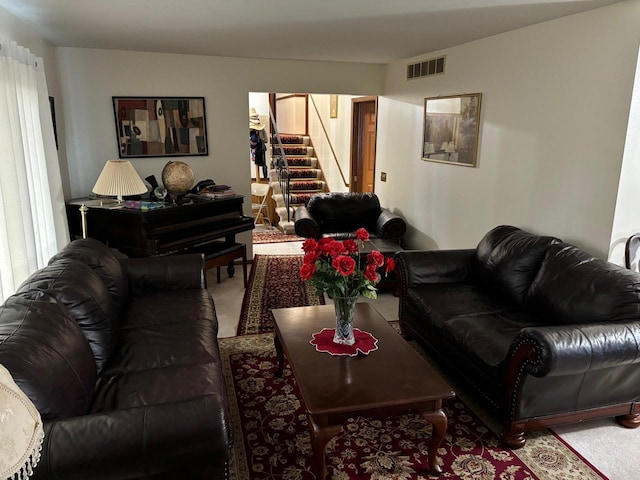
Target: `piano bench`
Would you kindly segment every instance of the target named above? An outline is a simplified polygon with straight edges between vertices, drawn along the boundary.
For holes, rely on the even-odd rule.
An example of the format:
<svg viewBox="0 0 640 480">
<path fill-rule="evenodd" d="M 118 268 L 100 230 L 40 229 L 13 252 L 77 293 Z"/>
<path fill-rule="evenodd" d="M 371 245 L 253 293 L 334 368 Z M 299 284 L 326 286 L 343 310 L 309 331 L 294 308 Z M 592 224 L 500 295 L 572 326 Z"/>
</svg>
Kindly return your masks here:
<svg viewBox="0 0 640 480">
<path fill-rule="evenodd" d="M 215 267 L 217 268 L 217 283 L 221 283 L 221 275 L 220 271 L 222 266 L 228 265 L 228 272 L 230 279 L 234 274 L 233 262 L 235 259 L 242 258 L 242 263 L 244 283 L 244 287 L 247 288 L 247 256 L 246 245 L 241 243 L 235 243 L 231 245 L 220 244 L 220 249 L 212 248 L 207 249 L 204 253 L 205 257 L 205 268 L 207 269 Z"/>
</svg>

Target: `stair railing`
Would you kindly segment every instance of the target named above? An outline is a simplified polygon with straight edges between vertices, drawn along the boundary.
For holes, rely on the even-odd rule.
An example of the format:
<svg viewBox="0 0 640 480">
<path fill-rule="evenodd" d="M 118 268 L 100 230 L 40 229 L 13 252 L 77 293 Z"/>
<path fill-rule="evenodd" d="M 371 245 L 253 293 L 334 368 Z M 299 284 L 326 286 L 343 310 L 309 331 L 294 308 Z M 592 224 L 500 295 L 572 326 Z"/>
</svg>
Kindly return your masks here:
<svg viewBox="0 0 640 480">
<path fill-rule="evenodd" d="M 345 177 L 330 138 L 327 131 L 314 99 L 311 94 L 307 96 L 310 99 L 315 111 L 317 117 L 319 121 L 323 131 L 325 139 L 330 149 L 335 163 L 337 167 L 345 187 L 349 187 L 349 183 Z"/>
<path fill-rule="evenodd" d="M 278 181 L 286 210 L 287 222 L 291 222 L 290 201 L 290 172 L 283 146 L 276 124 L 274 113 L 269 105 L 269 115 L 271 127 L 271 140 L 272 152 L 271 169 L 275 170 L 277 175 Z"/>
</svg>

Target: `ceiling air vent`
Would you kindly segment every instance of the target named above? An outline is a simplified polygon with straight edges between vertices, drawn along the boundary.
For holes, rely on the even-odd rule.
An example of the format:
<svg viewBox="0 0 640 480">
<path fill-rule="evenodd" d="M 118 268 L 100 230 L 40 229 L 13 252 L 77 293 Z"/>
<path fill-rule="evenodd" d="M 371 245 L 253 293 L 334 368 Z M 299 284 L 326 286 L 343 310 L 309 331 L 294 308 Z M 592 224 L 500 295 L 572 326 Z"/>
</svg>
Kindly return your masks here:
<svg viewBox="0 0 640 480">
<path fill-rule="evenodd" d="M 407 65 L 407 80 L 429 76 L 444 74 L 445 60 L 446 56 L 443 56 L 426 60 L 417 63 Z"/>
</svg>

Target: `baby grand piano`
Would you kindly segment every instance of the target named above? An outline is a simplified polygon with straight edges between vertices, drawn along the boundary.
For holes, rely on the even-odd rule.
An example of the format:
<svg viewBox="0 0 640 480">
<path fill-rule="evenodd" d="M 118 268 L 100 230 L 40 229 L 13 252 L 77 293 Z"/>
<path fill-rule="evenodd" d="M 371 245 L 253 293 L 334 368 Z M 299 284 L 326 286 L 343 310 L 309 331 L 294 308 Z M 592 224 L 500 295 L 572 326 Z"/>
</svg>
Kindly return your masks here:
<svg viewBox="0 0 640 480">
<path fill-rule="evenodd" d="M 216 200 L 192 198 L 179 205 L 165 204 L 162 208 L 145 210 L 106 206 L 100 207 L 100 200 L 92 199 L 74 199 L 66 202 L 66 210 L 71 238 L 82 236 L 82 224 L 79 208 L 84 202 L 89 208 L 86 216 L 87 236 L 101 241 L 111 247 L 116 249 L 130 257 L 138 257 L 198 252 L 210 255 L 236 245 L 235 234 L 254 229 L 253 218 L 243 215 L 243 196 L 236 196 Z M 229 275 L 233 276 L 233 263 L 228 266 Z"/>
</svg>

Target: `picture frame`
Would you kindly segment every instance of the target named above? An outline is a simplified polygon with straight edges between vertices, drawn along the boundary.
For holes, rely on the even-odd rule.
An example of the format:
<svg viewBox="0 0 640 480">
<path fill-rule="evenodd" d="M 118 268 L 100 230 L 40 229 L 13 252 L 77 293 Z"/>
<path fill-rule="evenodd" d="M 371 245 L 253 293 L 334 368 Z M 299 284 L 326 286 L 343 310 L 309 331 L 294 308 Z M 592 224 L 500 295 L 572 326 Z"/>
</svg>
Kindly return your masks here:
<svg viewBox="0 0 640 480">
<path fill-rule="evenodd" d="M 424 119 L 422 145 L 422 160 L 471 167 L 477 167 L 477 152 L 479 133 L 482 93 L 477 93 L 425 98 L 424 103 Z"/>
<path fill-rule="evenodd" d="M 208 142 L 205 103 L 204 97 L 150 97 L 114 96 L 112 98 L 119 158 L 169 157 L 182 156 L 201 156 L 208 155 Z"/>
<path fill-rule="evenodd" d="M 338 116 L 338 95 L 336 94 L 331 94 L 330 97 L 330 118 L 337 118 Z"/>
</svg>

